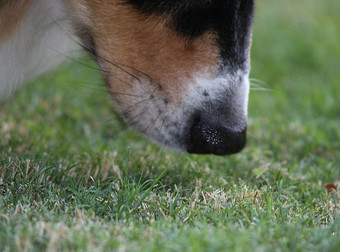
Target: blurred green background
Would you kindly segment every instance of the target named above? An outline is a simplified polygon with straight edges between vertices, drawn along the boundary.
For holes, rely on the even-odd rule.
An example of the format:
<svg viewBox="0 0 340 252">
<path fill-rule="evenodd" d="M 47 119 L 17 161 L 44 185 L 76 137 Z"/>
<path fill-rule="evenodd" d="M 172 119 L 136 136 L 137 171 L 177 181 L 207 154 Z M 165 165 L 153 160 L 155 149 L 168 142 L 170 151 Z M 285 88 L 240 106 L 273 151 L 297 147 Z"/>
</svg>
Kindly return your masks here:
<svg viewBox="0 0 340 252">
<path fill-rule="evenodd" d="M 11 100 L 1 103 L 0 110 L 0 249 L 27 250 L 96 250 L 119 249 L 126 251 L 200 251 L 323 251 L 340 251 L 339 228 L 339 190 L 327 195 L 324 185 L 340 181 L 340 5 L 338 0 L 309 0 L 289 1 L 257 0 L 253 35 L 251 85 L 249 105 L 248 145 L 240 154 L 228 157 L 202 156 L 173 152 L 153 144 L 137 134 L 118 119 L 95 65 L 89 61 L 72 61 L 50 74 L 19 90 Z M 142 210 L 134 204 L 147 192 L 147 187 L 140 188 L 136 181 L 147 182 L 159 176 L 167 168 L 167 173 L 147 197 Z M 126 173 L 124 179 L 119 181 L 118 175 Z M 211 199 L 207 205 L 204 197 Z"/>
<path fill-rule="evenodd" d="M 256 124 L 262 122 L 263 135 L 259 136 L 257 131 L 252 131 L 257 140 L 271 142 L 276 141 L 286 147 L 283 151 L 292 155 L 308 156 L 314 153 L 319 155 L 330 156 L 335 159 L 339 156 L 339 141 L 340 111 L 339 107 L 340 95 L 339 87 L 340 67 L 340 26 L 339 5 L 337 1 L 289 1 L 258 1 L 255 23 L 252 59 L 252 71 L 251 76 L 264 82 L 262 87 L 269 88 L 269 92 L 251 92 L 249 108 L 250 120 Z"/>
<path fill-rule="evenodd" d="M 332 119 L 340 118 L 337 103 L 340 97 L 338 85 L 339 84 L 340 52 L 339 41 L 340 37 L 339 28 L 338 2 L 332 0 L 322 2 L 313 0 L 296 2 L 288 1 L 281 2 L 271 1 L 262 1 L 258 4 L 254 34 L 253 59 L 253 76 L 265 81 L 275 92 L 275 102 L 267 104 L 277 106 L 286 114 L 291 114 L 292 118 L 297 117 L 303 119 L 313 117 L 322 117 Z M 282 95 L 276 93 L 283 93 Z"/>
</svg>

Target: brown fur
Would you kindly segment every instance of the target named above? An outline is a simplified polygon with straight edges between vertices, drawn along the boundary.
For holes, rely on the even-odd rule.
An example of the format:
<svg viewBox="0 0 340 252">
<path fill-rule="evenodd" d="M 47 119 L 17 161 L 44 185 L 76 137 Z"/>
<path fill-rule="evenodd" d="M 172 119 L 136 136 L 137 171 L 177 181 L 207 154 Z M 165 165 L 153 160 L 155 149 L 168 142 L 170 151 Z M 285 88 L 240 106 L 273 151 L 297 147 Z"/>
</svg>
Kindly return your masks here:
<svg viewBox="0 0 340 252">
<path fill-rule="evenodd" d="M 3 41 L 4 41 L 10 36 L 17 30 L 24 15 L 30 5 L 32 0 L 0 0 L 0 46 Z"/>
<path fill-rule="evenodd" d="M 217 70 L 218 63 L 218 48 L 215 44 L 215 37 L 213 33 L 208 33 L 196 39 L 187 39 L 173 32 L 170 27 L 166 17 L 155 16 L 148 16 L 135 10 L 129 5 L 119 3 L 119 1 L 105 0 L 95 0 L 87 2 L 82 1 L 82 8 L 93 24 L 87 24 L 80 20 L 77 22 L 88 27 L 92 27 L 91 32 L 96 42 L 97 51 L 98 55 L 107 59 L 98 63 L 107 71 L 111 73 L 106 76 L 109 87 L 116 92 L 125 93 L 129 93 L 129 85 L 122 85 L 121 81 L 117 82 L 117 78 L 125 82 L 132 83 L 134 78 L 111 65 L 106 60 L 113 62 L 120 63 L 123 68 L 139 78 L 143 79 L 147 76 L 151 77 L 153 85 L 158 84 L 169 94 L 168 99 L 177 99 L 181 97 L 180 93 L 188 88 L 186 84 L 201 71 L 213 73 Z M 71 8 L 79 7 L 79 0 L 73 2 L 73 7 L 71 2 Z M 213 65 L 217 69 L 211 69 Z"/>
</svg>

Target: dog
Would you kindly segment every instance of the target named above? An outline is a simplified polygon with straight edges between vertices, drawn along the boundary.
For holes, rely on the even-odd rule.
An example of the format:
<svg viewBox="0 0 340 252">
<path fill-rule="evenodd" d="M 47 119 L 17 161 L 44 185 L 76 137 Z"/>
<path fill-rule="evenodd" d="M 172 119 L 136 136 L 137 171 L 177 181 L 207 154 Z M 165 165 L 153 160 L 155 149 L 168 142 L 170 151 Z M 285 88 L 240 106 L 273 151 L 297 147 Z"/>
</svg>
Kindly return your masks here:
<svg viewBox="0 0 340 252">
<path fill-rule="evenodd" d="M 249 86 L 250 52 L 254 6 L 254 0 L 0 0 L 0 97 L 6 97 L 21 85 L 56 67 L 68 57 L 76 57 L 75 52 L 82 48 L 95 60 L 101 72 L 108 91 L 113 99 L 115 106 L 126 122 L 139 132 L 154 141 L 169 147 L 193 153 L 223 155 L 233 154 L 242 150 L 246 142 L 247 113 Z"/>
</svg>

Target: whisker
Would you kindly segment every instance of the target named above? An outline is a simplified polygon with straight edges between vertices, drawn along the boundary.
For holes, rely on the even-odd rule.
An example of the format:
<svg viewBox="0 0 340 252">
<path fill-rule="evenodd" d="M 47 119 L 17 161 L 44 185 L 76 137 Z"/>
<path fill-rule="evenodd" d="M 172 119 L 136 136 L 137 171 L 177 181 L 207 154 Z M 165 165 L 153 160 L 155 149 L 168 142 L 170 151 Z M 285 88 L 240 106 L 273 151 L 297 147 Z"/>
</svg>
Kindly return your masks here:
<svg viewBox="0 0 340 252">
<path fill-rule="evenodd" d="M 110 91 L 111 94 L 118 95 L 126 96 L 133 97 L 139 97 L 137 98 L 145 97 L 141 95 L 137 95 L 125 93 L 118 92 Z"/>
<path fill-rule="evenodd" d="M 145 112 L 146 105 L 145 104 L 141 112 L 134 116 L 128 120 L 126 121 L 128 125 L 136 125 L 140 118 Z M 146 103 L 147 105 L 147 102 Z M 135 120 L 136 119 L 138 120 Z"/>
<path fill-rule="evenodd" d="M 91 90 L 92 94 L 94 92 L 100 94 L 107 94 L 107 93 L 104 87 L 103 86 L 93 85 L 93 83 L 85 82 L 79 83 L 81 82 L 75 81 L 68 80 L 68 83 L 72 84 L 72 86 L 76 86 L 81 87 L 79 86 L 87 87 L 85 88 Z"/>
<path fill-rule="evenodd" d="M 59 53 L 59 54 L 63 56 L 67 59 L 80 65 L 92 70 L 97 71 L 98 71 L 98 68 L 96 67 L 94 67 L 85 63 L 70 56 L 55 49 L 56 48 L 49 47 L 50 49 L 55 51 Z"/>
<path fill-rule="evenodd" d="M 255 78 L 249 78 L 250 82 L 253 83 L 261 84 L 265 86 L 269 86 L 270 85 L 266 82 Z"/>
<path fill-rule="evenodd" d="M 140 73 L 145 76 L 146 76 L 150 83 L 152 83 L 152 77 L 147 74 L 133 67 L 120 63 L 116 63 L 109 60 L 97 54 L 97 57 L 103 60 L 111 65 L 115 67 L 132 77 L 136 79 L 139 86 L 144 91 L 146 91 L 143 85 L 142 86 L 142 81 L 140 78 L 128 71 L 123 68 L 124 67 L 129 68 Z M 118 66 L 118 64 L 122 66 L 124 66 L 122 67 Z M 110 75 L 110 72 L 109 71 L 105 71 L 108 72 Z M 129 85 L 130 87 L 132 86 L 130 85 Z"/>
<path fill-rule="evenodd" d="M 269 84 L 261 80 L 254 78 L 249 78 L 250 82 L 250 90 L 255 91 L 267 91 L 265 92 L 274 91 L 270 88 L 268 88 Z"/>
<path fill-rule="evenodd" d="M 118 63 L 115 63 L 99 55 L 97 55 L 97 57 L 108 63 L 113 66 L 117 68 L 128 75 L 134 78 L 140 83 L 141 83 L 141 82 L 140 78 L 139 78 L 131 73 L 127 71 L 123 68 L 119 66 L 118 67 Z M 105 70 L 105 71 L 109 72 L 106 70 Z"/>
<path fill-rule="evenodd" d="M 92 70 L 98 70 L 98 68 L 94 67 L 91 66 L 81 61 L 71 57 L 63 53 L 58 51 L 58 53 L 59 53 L 69 60 L 76 63 L 80 65 L 88 68 Z M 101 69 L 102 72 L 109 75 L 111 77 L 125 84 L 131 88 L 132 88 L 132 85 L 129 83 L 121 79 L 114 75 L 110 72 L 106 70 Z M 56 49 L 52 48 L 50 49 L 54 50 Z"/>
<path fill-rule="evenodd" d="M 159 132 L 158 136 L 159 140 L 161 137 L 160 136 L 162 135 L 160 135 L 165 124 L 165 122 L 168 118 L 166 115 L 162 121 L 162 122 Z"/>
<path fill-rule="evenodd" d="M 68 59 L 80 65 L 88 68 L 94 70 L 98 70 L 98 68 L 94 67 L 91 66 L 79 60 L 73 58 L 67 55 L 60 52 L 59 53 Z M 125 93 L 117 92 L 110 90 L 110 93 L 116 95 L 120 95 L 134 97 L 142 97 L 144 96 L 138 95 Z M 109 72 L 104 70 L 103 72 L 110 74 L 110 76 L 123 83 L 131 87 L 131 84 L 122 80 L 117 77 L 113 75 Z M 101 87 L 98 87 L 90 84 L 86 86 L 89 87 L 91 87 L 91 89 L 95 89 L 95 87 L 97 87 L 96 90 L 103 91 L 103 93 L 105 89 Z M 78 84 L 80 83 L 73 82 L 73 84 Z"/>
<path fill-rule="evenodd" d="M 149 128 L 148 133 L 145 134 L 149 137 L 154 126 L 156 122 L 159 117 L 164 111 L 168 104 L 165 104 L 156 117 L 151 122 L 148 126 L 148 127 L 143 130 L 144 131 L 148 128 Z"/>
<path fill-rule="evenodd" d="M 158 85 L 158 86 L 154 88 L 154 89 L 147 99 L 142 100 L 135 103 L 127 108 L 128 109 L 124 111 L 123 110 L 122 115 L 126 115 L 124 114 L 129 113 L 135 109 L 130 110 L 130 108 L 132 108 L 139 104 L 144 103 L 142 102 L 146 102 L 153 99 L 154 98 L 154 94 L 157 90 L 158 89 L 162 88 Z"/>
<path fill-rule="evenodd" d="M 128 65 L 122 63 L 118 63 L 124 67 L 126 67 L 138 72 L 139 73 L 145 76 L 146 76 L 147 80 L 148 78 L 151 83 L 152 81 L 152 77 L 146 73 L 140 70 Z"/>
<path fill-rule="evenodd" d="M 137 109 L 135 107 L 140 104 L 148 101 L 154 98 L 149 97 L 148 98 L 137 102 L 130 106 L 125 110 L 120 113 L 124 116 L 129 113 L 133 111 L 135 109 Z"/>
<path fill-rule="evenodd" d="M 118 63 L 113 62 L 98 54 L 95 56 L 120 70 L 130 76 L 134 78 L 141 84 L 141 82 L 140 78 L 139 78 L 126 70 L 118 65 Z M 85 46 L 80 42 L 71 36 L 57 21 L 58 20 L 54 20 L 58 27 L 67 35 L 79 46 L 84 50 L 89 52 L 93 51 L 94 48 L 89 48 Z M 127 66 L 125 66 L 140 72 L 147 76 L 151 79 L 152 78 L 148 75 L 132 67 Z M 108 73 L 110 74 L 111 73 L 105 70 L 102 70 L 103 72 Z M 121 81 L 122 81 L 115 76 L 112 76 Z M 126 84 L 128 83 L 123 82 Z M 120 65 L 122 65 L 121 63 Z"/>
<path fill-rule="evenodd" d="M 270 92 L 268 91 L 273 91 L 273 89 L 269 88 L 262 87 L 262 86 L 257 83 L 251 83 L 250 90 L 262 91 L 266 91 Z"/>
<path fill-rule="evenodd" d="M 261 91 L 268 92 L 272 92 L 275 90 L 263 88 L 250 88 L 251 91 Z"/>
</svg>

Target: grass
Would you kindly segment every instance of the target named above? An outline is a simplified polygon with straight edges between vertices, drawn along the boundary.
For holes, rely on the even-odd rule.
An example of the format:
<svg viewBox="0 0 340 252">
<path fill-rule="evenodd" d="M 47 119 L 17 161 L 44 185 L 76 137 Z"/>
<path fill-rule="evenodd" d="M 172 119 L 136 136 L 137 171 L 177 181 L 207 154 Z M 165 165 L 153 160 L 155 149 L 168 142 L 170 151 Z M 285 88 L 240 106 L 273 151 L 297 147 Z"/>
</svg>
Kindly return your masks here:
<svg viewBox="0 0 340 252">
<path fill-rule="evenodd" d="M 96 70 L 72 63 L 20 90 L 13 98 L 0 106 L 0 250 L 7 251 L 65 250 L 82 251 L 102 250 L 145 251 L 340 251 L 339 187 L 328 194 L 324 186 L 340 180 L 340 112 L 338 102 L 340 98 L 340 36 L 338 30 L 340 5 L 335 1 L 300 0 L 299 4 L 261 0 L 257 4 L 252 55 L 252 77 L 254 82 L 250 96 L 248 146 L 242 153 L 229 157 L 201 156 L 170 152 L 151 143 L 127 128 L 116 116 Z"/>
</svg>

